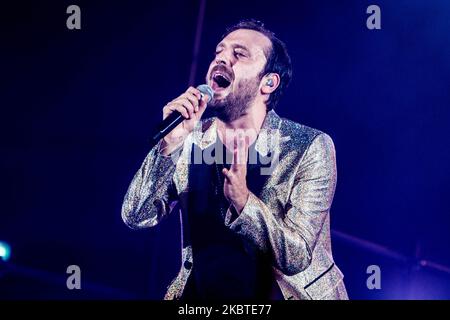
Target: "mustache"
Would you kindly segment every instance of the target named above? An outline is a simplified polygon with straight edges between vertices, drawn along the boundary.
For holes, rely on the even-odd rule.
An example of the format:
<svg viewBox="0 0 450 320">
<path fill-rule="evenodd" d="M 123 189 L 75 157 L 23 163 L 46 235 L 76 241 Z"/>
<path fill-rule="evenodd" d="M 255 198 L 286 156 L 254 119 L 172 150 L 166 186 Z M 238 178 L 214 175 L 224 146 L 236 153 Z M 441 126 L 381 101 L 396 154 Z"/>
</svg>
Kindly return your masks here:
<svg viewBox="0 0 450 320">
<path fill-rule="evenodd" d="M 223 65 L 216 65 L 211 69 L 210 78 L 212 78 L 212 76 L 214 73 L 215 72 L 219 72 L 224 74 L 225 75 L 232 81 L 234 80 L 234 76 L 233 72 Z"/>
</svg>

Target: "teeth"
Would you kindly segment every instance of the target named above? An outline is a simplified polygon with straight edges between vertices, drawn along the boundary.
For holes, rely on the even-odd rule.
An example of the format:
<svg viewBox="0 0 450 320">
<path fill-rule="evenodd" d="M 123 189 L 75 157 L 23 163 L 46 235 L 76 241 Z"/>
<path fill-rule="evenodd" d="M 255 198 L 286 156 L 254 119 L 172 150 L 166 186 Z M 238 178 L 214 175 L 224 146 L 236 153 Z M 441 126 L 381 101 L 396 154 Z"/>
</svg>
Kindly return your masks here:
<svg viewBox="0 0 450 320">
<path fill-rule="evenodd" d="M 227 76 L 226 76 L 223 74 L 219 72 L 215 72 L 213 76 L 213 78 L 218 77 L 216 76 L 220 76 L 222 77 L 228 81 L 230 82 L 230 81 Z"/>
</svg>

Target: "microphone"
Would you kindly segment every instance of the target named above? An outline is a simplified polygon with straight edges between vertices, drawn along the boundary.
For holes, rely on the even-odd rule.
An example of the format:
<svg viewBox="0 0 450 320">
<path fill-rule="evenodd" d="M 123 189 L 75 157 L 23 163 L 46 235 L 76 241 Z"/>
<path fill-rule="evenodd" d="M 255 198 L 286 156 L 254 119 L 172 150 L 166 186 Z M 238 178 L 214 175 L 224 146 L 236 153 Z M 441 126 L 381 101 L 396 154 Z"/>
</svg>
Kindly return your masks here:
<svg viewBox="0 0 450 320">
<path fill-rule="evenodd" d="M 156 143 L 165 136 L 177 126 L 185 119 L 180 112 L 174 110 L 167 118 L 162 121 L 158 127 L 158 132 L 154 135 L 152 139 L 154 143 Z M 197 88 L 201 93 L 201 97 L 208 96 L 209 98 L 207 102 L 209 102 L 213 99 L 214 93 L 213 89 L 209 86 L 205 84 L 201 84 Z"/>
</svg>

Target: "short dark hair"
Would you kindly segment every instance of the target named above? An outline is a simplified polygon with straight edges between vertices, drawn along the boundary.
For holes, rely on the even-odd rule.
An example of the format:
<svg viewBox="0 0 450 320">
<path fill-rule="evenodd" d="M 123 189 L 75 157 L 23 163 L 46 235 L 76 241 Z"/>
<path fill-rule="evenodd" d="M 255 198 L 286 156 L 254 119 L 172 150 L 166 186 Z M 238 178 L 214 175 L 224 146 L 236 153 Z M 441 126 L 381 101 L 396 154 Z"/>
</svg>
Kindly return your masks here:
<svg viewBox="0 0 450 320">
<path fill-rule="evenodd" d="M 232 32 L 241 29 L 247 29 L 256 31 L 261 33 L 267 37 L 271 41 L 272 47 L 265 52 L 267 61 L 265 66 L 260 75 L 260 78 L 269 73 L 277 73 L 280 77 L 280 83 L 278 88 L 272 93 L 271 93 L 267 102 L 267 108 L 270 110 L 276 107 L 283 93 L 291 81 L 292 75 L 292 69 L 291 60 L 284 42 L 277 38 L 273 32 L 265 28 L 264 23 L 254 19 L 245 19 L 247 20 L 242 20 L 236 24 L 226 29 L 225 33 L 222 37 L 222 39 Z"/>
</svg>

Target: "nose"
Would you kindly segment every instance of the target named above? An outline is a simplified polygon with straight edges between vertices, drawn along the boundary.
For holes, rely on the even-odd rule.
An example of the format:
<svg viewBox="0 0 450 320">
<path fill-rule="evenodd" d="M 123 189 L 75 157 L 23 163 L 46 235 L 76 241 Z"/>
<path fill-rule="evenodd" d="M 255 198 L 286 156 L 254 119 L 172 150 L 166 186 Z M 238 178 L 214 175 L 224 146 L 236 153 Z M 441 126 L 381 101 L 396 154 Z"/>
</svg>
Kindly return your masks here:
<svg viewBox="0 0 450 320">
<path fill-rule="evenodd" d="M 215 60 L 215 64 L 218 65 L 228 66 L 227 60 L 223 54 L 219 55 L 218 55 Z"/>
<path fill-rule="evenodd" d="M 217 65 L 222 65 L 220 64 L 226 65 L 226 63 L 224 59 L 222 58 L 216 58 L 216 61 L 215 61 Z"/>
<path fill-rule="evenodd" d="M 218 65 L 223 65 L 228 66 L 230 67 L 233 62 L 232 59 L 232 57 L 230 57 L 230 53 L 226 52 L 228 51 L 224 49 L 223 51 L 216 55 L 215 62 Z"/>
</svg>

